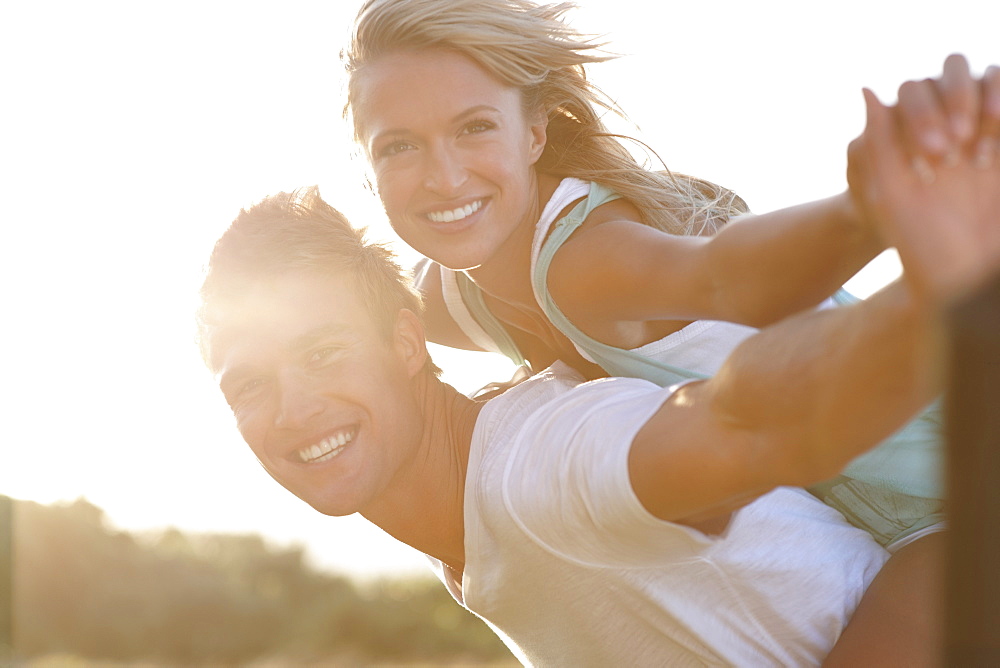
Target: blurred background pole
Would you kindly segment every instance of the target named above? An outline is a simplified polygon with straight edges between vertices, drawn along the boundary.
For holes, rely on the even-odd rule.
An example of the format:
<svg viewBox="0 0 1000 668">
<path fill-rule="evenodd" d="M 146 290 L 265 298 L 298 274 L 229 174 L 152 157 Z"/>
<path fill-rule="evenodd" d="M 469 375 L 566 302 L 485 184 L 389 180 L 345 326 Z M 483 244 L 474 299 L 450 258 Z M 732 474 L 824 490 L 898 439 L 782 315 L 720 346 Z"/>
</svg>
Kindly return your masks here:
<svg viewBox="0 0 1000 668">
<path fill-rule="evenodd" d="M 9 497 L 0 494 L 0 666 L 5 666 L 12 660 L 13 648 L 13 500 Z"/>
<path fill-rule="evenodd" d="M 1000 385 L 1000 278 L 999 274 L 986 287 L 956 306 L 951 316 L 951 358 L 949 390 L 946 400 L 946 431 L 949 451 L 950 537 L 946 585 L 945 666 L 1000 667 Z"/>
</svg>

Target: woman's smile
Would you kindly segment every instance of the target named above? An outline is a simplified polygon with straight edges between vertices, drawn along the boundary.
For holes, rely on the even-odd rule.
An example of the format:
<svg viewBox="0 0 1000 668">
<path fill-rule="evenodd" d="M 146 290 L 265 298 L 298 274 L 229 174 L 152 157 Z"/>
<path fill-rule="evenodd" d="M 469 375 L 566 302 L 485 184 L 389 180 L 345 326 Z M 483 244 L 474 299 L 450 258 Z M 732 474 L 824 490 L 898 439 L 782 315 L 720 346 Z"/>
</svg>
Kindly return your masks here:
<svg viewBox="0 0 1000 668">
<path fill-rule="evenodd" d="M 427 214 L 428 219 L 434 223 L 450 223 L 464 220 L 480 210 L 482 208 L 484 201 L 480 199 L 461 207 L 449 210 L 441 211 L 432 211 Z"/>
</svg>

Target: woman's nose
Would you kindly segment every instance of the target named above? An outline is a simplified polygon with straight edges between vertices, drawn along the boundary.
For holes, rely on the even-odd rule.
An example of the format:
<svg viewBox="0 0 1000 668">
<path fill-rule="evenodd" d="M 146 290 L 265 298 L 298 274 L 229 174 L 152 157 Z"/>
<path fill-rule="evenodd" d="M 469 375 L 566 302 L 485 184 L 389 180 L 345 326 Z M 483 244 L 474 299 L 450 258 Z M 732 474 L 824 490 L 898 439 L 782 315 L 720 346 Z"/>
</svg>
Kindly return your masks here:
<svg viewBox="0 0 1000 668">
<path fill-rule="evenodd" d="M 454 196 L 467 179 L 468 173 L 455 151 L 446 147 L 436 147 L 428 151 L 428 156 L 424 181 L 424 187 L 428 190 L 442 196 Z"/>
</svg>

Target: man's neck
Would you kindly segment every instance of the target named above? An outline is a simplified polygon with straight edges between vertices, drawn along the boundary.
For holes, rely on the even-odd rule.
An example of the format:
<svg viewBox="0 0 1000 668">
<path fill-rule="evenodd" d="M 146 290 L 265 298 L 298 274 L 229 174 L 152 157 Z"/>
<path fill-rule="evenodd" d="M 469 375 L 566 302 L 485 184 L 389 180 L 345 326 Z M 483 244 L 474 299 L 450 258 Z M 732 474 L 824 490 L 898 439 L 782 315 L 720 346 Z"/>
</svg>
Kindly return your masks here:
<svg viewBox="0 0 1000 668">
<path fill-rule="evenodd" d="M 424 416 L 420 447 L 410 466 L 392 483 L 392 488 L 377 505 L 361 513 L 369 520 L 397 539 L 443 562 L 459 572 L 464 568 L 464 494 L 472 436 L 480 409 L 484 404 L 470 399 L 429 374 L 421 374 L 414 381 L 414 397 L 419 403 Z"/>
</svg>

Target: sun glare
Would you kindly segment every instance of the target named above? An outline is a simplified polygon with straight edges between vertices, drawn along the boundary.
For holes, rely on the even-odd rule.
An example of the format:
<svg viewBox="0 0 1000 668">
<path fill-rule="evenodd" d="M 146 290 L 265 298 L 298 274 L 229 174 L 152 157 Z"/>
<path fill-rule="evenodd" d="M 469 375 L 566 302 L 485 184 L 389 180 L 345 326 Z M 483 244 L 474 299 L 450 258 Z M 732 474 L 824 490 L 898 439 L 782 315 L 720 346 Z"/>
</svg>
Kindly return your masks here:
<svg viewBox="0 0 1000 668">
<path fill-rule="evenodd" d="M 393 235 L 359 165 L 350 160 L 349 134 L 340 117 L 338 49 L 358 2 L 293 2 L 288 10 L 247 3 L 236 13 L 208 4 L 61 4 L 14 3 L 0 48 L 13 89 L 1 149 L 8 165 L 5 233 L 0 270 L 11 315 L 4 327 L 6 421 L 0 493 L 45 503 L 84 496 L 124 529 L 175 526 L 194 530 L 257 531 L 282 541 L 308 542 L 322 563 L 353 570 L 409 568 L 419 559 L 362 522 L 321 518 L 275 485 L 252 458 L 201 361 L 194 340 L 195 291 L 212 244 L 240 208 L 274 192 L 317 183 L 326 199 L 378 238 L 394 242 L 405 265 L 417 259 Z M 626 56 L 594 69 L 594 79 L 618 100 L 671 168 L 704 177 L 736 190 L 759 212 L 837 193 L 844 188 L 845 148 L 862 126 L 861 86 L 871 86 L 890 100 L 902 80 L 934 74 L 949 51 L 965 51 L 979 70 L 997 59 L 998 4 L 960 0 L 933 17 L 906 3 L 843 2 L 818 19 L 797 2 L 721 3 L 708 18 L 701 4 L 584 0 L 578 13 L 584 27 L 607 33 L 612 47 Z M 513 369 L 505 359 L 433 349 L 448 381 L 465 391 L 509 377 Z M 899 272 L 887 255 L 860 293 Z"/>
</svg>

